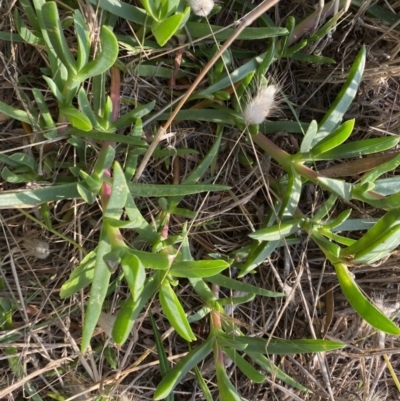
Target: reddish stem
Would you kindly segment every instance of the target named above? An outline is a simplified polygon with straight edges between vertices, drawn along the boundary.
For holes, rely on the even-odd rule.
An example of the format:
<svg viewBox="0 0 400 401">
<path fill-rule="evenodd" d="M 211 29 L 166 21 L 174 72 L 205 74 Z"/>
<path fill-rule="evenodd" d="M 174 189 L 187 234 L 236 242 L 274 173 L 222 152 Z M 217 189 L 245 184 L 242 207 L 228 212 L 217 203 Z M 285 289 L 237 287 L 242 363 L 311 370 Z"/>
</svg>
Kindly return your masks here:
<svg viewBox="0 0 400 401">
<path fill-rule="evenodd" d="M 216 333 L 222 331 L 221 315 L 219 311 L 215 310 L 212 310 L 210 315 L 211 321 L 211 332 Z M 222 350 L 218 344 L 218 341 L 214 341 L 214 360 L 216 365 L 219 364 L 224 367 L 224 359 Z M 219 298 L 219 285 L 213 284 L 212 285 L 212 291 L 217 299 Z"/>
<path fill-rule="evenodd" d="M 120 70 L 115 66 L 114 65 L 111 69 L 111 82 L 110 95 L 112 103 L 112 121 L 116 121 L 118 119 L 120 111 Z"/>
<path fill-rule="evenodd" d="M 261 149 L 275 160 L 289 173 L 293 167 L 301 176 L 306 178 L 310 181 L 323 187 L 325 186 L 318 178 L 329 178 L 322 175 L 303 164 L 301 161 L 297 162 L 293 161 L 292 156 L 280 148 L 275 144 L 267 137 L 259 132 L 257 135 L 252 135 L 251 137 L 254 143 L 256 143 Z M 380 199 L 385 197 L 373 191 L 368 191 L 368 194 L 375 198 Z M 361 199 L 355 198 L 360 200 L 365 201 L 365 199 Z M 325 189 L 330 190 L 330 188 L 328 187 Z"/>
<path fill-rule="evenodd" d="M 111 82 L 110 95 L 112 103 L 112 121 L 115 121 L 119 117 L 120 105 L 120 73 L 119 69 L 115 65 L 111 69 Z M 104 211 L 111 195 L 112 189 L 111 185 L 109 184 L 109 180 L 111 177 L 111 170 L 109 169 L 104 172 L 104 181 L 101 188 L 100 192 L 100 196 L 103 209 Z M 109 146 L 115 147 L 115 142 L 111 141 L 104 141 L 102 147 L 104 149 Z"/>
</svg>

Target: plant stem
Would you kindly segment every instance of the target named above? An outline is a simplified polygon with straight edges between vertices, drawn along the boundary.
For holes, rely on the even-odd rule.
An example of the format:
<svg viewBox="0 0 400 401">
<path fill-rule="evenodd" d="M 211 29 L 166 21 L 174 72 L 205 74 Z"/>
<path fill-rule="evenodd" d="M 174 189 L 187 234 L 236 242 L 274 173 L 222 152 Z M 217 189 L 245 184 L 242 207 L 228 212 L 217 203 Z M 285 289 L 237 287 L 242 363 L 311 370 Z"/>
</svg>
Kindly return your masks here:
<svg viewBox="0 0 400 401">
<path fill-rule="evenodd" d="M 222 328 L 220 312 L 216 310 L 212 310 L 211 313 L 211 328 L 212 332 L 217 332 L 222 330 Z M 215 296 L 216 299 L 220 298 L 219 297 L 219 285 L 215 284 L 212 284 L 212 291 Z"/>
<path fill-rule="evenodd" d="M 120 109 L 120 73 L 119 69 L 115 65 L 111 69 L 111 84 L 110 95 L 112 103 L 112 121 L 114 121 L 118 118 Z M 111 170 L 109 169 L 104 172 L 104 181 L 101 188 L 100 193 L 101 203 L 104 211 L 106 207 L 112 192 L 112 187 L 108 182 L 111 177 Z M 115 142 L 111 141 L 104 141 L 102 147 L 104 149 L 109 146 L 115 147 Z"/>
<path fill-rule="evenodd" d="M 291 155 L 286 152 L 277 146 L 277 145 L 264 135 L 260 133 L 254 135 L 250 135 L 251 140 L 261 148 L 266 153 L 279 163 L 287 172 L 290 172 L 293 164 Z"/>
<path fill-rule="evenodd" d="M 211 333 L 215 334 L 222 331 L 221 317 L 220 312 L 214 309 L 212 310 L 210 315 L 211 321 Z M 222 350 L 216 340 L 213 347 L 214 355 L 214 360 L 216 365 L 219 364 L 224 368 L 224 359 Z M 217 300 L 219 297 L 219 285 L 215 284 L 212 284 L 212 290 Z"/>
<path fill-rule="evenodd" d="M 269 138 L 259 132 L 258 134 L 249 136 L 255 144 L 256 144 L 283 167 L 286 172 L 290 173 L 292 169 L 293 169 L 303 177 L 316 184 L 328 190 L 332 190 L 329 186 L 325 186 L 324 183 L 317 179 L 322 178 L 329 178 L 322 175 L 308 167 L 301 161 L 294 161 L 291 155 L 286 152 L 273 143 Z M 367 193 L 374 198 L 379 199 L 383 199 L 386 197 L 373 191 L 368 191 Z M 357 199 L 369 203 L 366 199 L 353 193 L 353 199 Z"/>
<path fill-rule="evenodd" d="M 118 119 L 120 111 L 120 70 L 114 65 L 111 69 L 111 82 L 110 95 L 112 103 L 112 121 L 114 121 Z"/>
</svg>

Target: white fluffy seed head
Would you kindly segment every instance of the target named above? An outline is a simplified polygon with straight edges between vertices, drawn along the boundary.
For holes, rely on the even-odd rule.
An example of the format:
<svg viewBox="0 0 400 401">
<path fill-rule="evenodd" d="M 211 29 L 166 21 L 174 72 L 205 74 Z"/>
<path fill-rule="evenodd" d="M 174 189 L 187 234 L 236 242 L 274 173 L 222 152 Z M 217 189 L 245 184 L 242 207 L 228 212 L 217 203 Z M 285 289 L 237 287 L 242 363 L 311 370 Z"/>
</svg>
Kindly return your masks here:
<svg viewBox="0 0 400 401">
<path fill-rule="evenodd" d="M 191 9 L 194 14 L 200 16 L 205 17 L 210 14 L 214 6 L 214 0 L 188 0 L 188 3 Z"/>
<path fill-rule="evenodd" d="M 41 240 L 38 238 L 24 238 L 22 242 L 22 244 L 26 252 L 29 256 L 32 256 L 38 259 L 42 259 L 43 260 L 47 258 L 50 254 L 49 244 L 45 241 Z"/>
<path fill-rule="evenodd" d="M 248 125 L 256 125 L 260 124 L 270 115 L 274 108 L 275 104 L 275 96 L 278 88 L 274 85 L 267 85 L 269 86 L 264 86 L 259 89 L 255 97 L 252 98 L 245 108 L 243 115 L 244 122 Z"/>
</svg>

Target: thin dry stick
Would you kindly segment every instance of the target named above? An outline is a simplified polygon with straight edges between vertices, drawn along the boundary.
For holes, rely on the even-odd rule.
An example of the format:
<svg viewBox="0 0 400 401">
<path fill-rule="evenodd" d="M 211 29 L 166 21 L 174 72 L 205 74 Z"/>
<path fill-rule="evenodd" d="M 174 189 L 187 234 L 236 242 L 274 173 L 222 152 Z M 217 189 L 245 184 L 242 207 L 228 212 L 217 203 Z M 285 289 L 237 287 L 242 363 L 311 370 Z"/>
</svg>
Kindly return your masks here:
<svg viewBox="0 0 400 401">
<path fill-rule="evenodd" d="M 8 395 L 12 395 L 10 394 L 31 380 L 39 375 L 44 374 L 44 373 L 59 367 L 66 362 L 70 362 L 72 359 L 68 357 L 64 357 L 55 361 L 53 361 L 48 364 L 43 368 L 33 372 L 20 380 L 16 382 L 4 389 L 0 390 L 0 400 Z"/>
<path fill-rule="evenodd" d="M 158 145 L 163 138 L 167 130 L 174 120 L 177 114 L 184 104 L 207 73 L 224 52 L 225 52 L 242 31 L 270 8 L 279 2 L 279 0 L 265 0 L 264 2 L 241 19 L 236 29 L 229 38 L 203 69 L 181 100 L 170 116 L 167 122 L 159 128 L 153 141 L 144 156 L 137 170 L 133 180 L 135 183 L 139 180 L 150 158 Z"/>
</svg>

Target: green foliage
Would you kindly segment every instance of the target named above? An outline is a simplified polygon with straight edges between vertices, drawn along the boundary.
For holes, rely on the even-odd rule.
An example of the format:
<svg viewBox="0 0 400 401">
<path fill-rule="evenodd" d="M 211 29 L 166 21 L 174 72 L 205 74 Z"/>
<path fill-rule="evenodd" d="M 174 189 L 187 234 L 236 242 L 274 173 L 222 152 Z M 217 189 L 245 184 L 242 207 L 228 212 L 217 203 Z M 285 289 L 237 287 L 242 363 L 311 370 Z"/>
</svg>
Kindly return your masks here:
<svg viewBox="0 0 400 401">
<path fill-rule="evenodd" d="M 162 309 L 165 315 L 170 323 L 174 328 L 186 341 L 190 342 L 196 340 L 195 336 L 191 329 L 190 325 L 185 314 L 185 312 L 177 296 L 170 285 L 169 281 L 164 280 L 160 287 L 159 298 Z"/>
<path fill-rule="evenodd" d="M 163 399 L 168 396 L 185 375 L 195 366 L 207 357 L 211 353 L 215 339 L 211 335 L 207 340 L 197 347 L 193 349 L 183 358 L 164 376 L 160 384 L 158 385 L 154 395 L 154 400 L 159 400 Z"/>
<path fill-rule="evenodd" d="M 66 299 L 83 290 L 89 293 L 86 305 L 81 347 L 83 353 L 89 346 L 105 302 L 122 280 L 127 291 L 118 300 L 116 319 L 112 331 L 112 340 L 120 347 L 127 341 L 140 313 L 150 310 L 154 302 L 160 302 L 158 310 L 182 339 L 189 343 L 200 341 L 174 366 L 170 367 L 157 326 L 149 313 L 159 355 L 162 379 L 155 392 L 154 399 L 173 400 L 173 390 L 193 368 L 206 399 L 211 399 L 211 394 L 197 366 L 213 353 L 220 400 L 241 400 L 240 395 L 231 382 L 223 363 L 224 356 L 229 357 L 241 372 L 253 382 L 262 384 L 267 373 L 299 390 L 310 391 L 270 362 L 268 355 L 323 352 L 342 348 L 344 344 L 327 340 L 258 338 L 246 336 L 225 313 L 223 307 L 251 301 L 255 296 L 284 297 L 284 293 L 270 291 L 239 280 L 253 271 L 279 247 L 299 242 L 299 234 L 306 232 L 334 267 L 343 293 L 356 312 L 376 329 L 399 336 L 400 329 L 364 296 L 348 268 L 354 265 L 372 263 L 388 256 L 400 243 L 400 183 L 397 177 L 379 179 L 382 175 L 395 169 L 400 163 L 400 155 L 369 172 L 356 184 L 320 175 L 315 167 L 321 161 L 357 157 L 390 149 L 398 144 L 398 136 L 350 140 L 356 120 L 342 121 L 360 85 L 365 63 L 365 47 L 361 48 L 335 101 L 320 122 L 267 122 L 260 125 L 261 133 L 284 131 L 305 134 L 298 153 L 290 156 L 258 132 L 248 134 L 248 143 L 254 142 L 277 161 L 285 172 L 284 177 L 270 184 L 278 198 L 260 228 L 248 235 L 252 243 L 230 255 L 208 255 L 199 261 L 192 258 L 186 222 L 180 233 L 166 239 L 163 231 L 172 215 L 194 218 L 196 211 L 178 206 L 185 196 L 204 192 L 230 190 L 229 186 L 213 184 L 203 178 L 209 171 L 214 178 L 216 162 L 228 126 L 244 130 L 241 111 L 245 105 L 248 88 L 256 88 L 276 61 L 287 58 L 308 62 L 334 63 L 331 59 L 301 52 L 305 47 L 326 35 L 338 23 L 339 15 L 334 16 L 311 35 L 294 40 L 301 26 L 290 16 L 284 28 L 271 26 L 268 16 L 261 17 L 261 27 L 246 27 L 237 38 L 241 40 L 263 40 L 269 43 L 265 53 L 258 55 L 248 52 L 241 56 L 247 60 L 237 68 L 233 60 L 238 49 L 233 48 L 223 54 L 207 77 L 209 84 L 193 93 L 190 102 L 204 102 L 210 106 L 179 111 L 175 119 L 213 122 L 216 127 L 214 142 L 206 154 L 180 185 L 133 183 L 139 157 L 150 148 L 142 138 L 143 128 L 149 121 L 170 119 L 170 112 L 161 112 L 157 99 L 138 105 L 119 117 L 120 92 L 112 86 L 108 97 L 107 71 L 127 71 L 128 67 L 118 59 L 120 45 L 135 53 L 143 50 L 158 51 L 175 36 L 181 39 L 188 33 L 193 39 L 211 36 L 216 42 L 212 49 L 201 48 L 201 57 L 211 58 L 222 44 L 237 29 L 211 25 L 191 14 L 185 2 L 174 0 L 141 0 L 141 8 L 118 0 L 88 0 L 104 12 L 98 43 L 91 43 L 89 27 L 80 11 L 68 12 L 70 26 L 66 28 L 55 2 L 20 0 L 21 13 L 16 10 L 14 14 L 18 36 L 11 37 L 38 47 L 47 63 L 43 78 L 57 105 L 57 120 L 42 92 L 34 88 L 31 97 L 20 91 L 33 107 L 28 110 L 18 110 L 0 101 L 0 112 L 33 127 L 51 142 L 65 135 L 76 153 L 77 163 L 71 164 L 53 182 L 48 178 L 55 166 L 54 158 L 47 154 L 42 165 L 51 167 L 44 174 L 35 158 L 24 153 L 0 156 L 2 178 L 12 185 L 43 180 L 49 185 L 36 189 L 22 189 L 0 194 L 0 208 L 12 208 L 40 206 L 43 213 L 50 211 L 48 203 L 70 199 L 79 199 L 88 204 L 100 203 L 102 216 L 98 242 L 73 271 L 61 288 L 60 297 Z M 329 216 L 339 198 L 349 201 L 355 199 L 383 210 L 385 214 L 366 229 L 365 221 L 351 219 L 351 209 L 345 210 L 333 218 Z M 330 193 L 327 199 L 313 215 L 302 215 L 301 204 L 304 188 L 311 183 Z M 158 65 L 152 60 L 144 60 L 134 73 L 138 76 L 172 78 L 171 60 L 161 58 Z M 111 28 L 116 15 L 130 21 L 144 39 L 116 37 Z M 137 197 L 159 198 L 159 210 L 150 221 L 135 204 Z M 199 298 L 201 304 L 189 314 L 179 289 L 183 279 Z M 156 158 L 164 158 L 168 169 L 173 156 L 197 153 L 191 149 L 162 149 L 159 145 L 152 154 Z M 192 323 L 210 315 L 210 334 L 204 342 L 194 335 Z M 4 299 L 0 299 L 0 328 L 11 331 L 10 308 Z M 182 76 L 197 75 L 204 66 L 188 63 L 180 67 Z M 22 371 L 11 347 L 7 354 L 10 366 L 18 377 Z M 352 229 L 367 231 L 357 240 L 338 233 Z M 104 355 L 113 369 L 117 366 L 115 353 L 107 346 Z M 218 299 L 219 287 L 241 292 L 228 298 Z M 226 271 L 233 265 L 239 269 L 238 279 L 230 278 Z M 135 231 L 129 243 L 125 239 L 126 230 Z M 230 86 L 236 84 L 236 99 L 231 98 Z M 120 131 L 130 127 L 129 135 L 121 135 Z M 25 390 L 34 398 L 32 387 Z M 44 220 L 51 228 L 51 218 Z M 240 155 L 250 162 L 243 151 Z"/>
<path fill-rule="evenodd" d="M 311 122 L 304 136 L 299 153 L 293 156 L 277 153 L 277 149 L 268 150 L 267 141 L 258 142 L 266 152 L 279 161 L 288 173 L 286 192 L 279 213 L 281 220 L 276 224 L 267 226 L 249 235 L 259 242 L 259 248 L 262 243 L 273 243 L 284 238 L 287 242 L 300 230 L 306 231 L 320 248 L 327 258 L 335 267 L 340 285 L 345 296 L 356 311 L 371 325 L 381 331 L 391 334 L 400 335 L 400 329 L 368 300 L 362 293 L 348 269 L 348 265 L 373 263 L 389 255 L 400 243 L 400 226 L 398 202 L 399 198 L 398 193 L 385 197 L 372 191 L 375 186 L 375 180 L 382 174 L 396 168 L 400 160 L 397 157 L 366 174 L 359 184 L 353 185 L 343 180 L 324 177 L 306 167 L 307 162 L 359 156 L 371 153 L 381 152 L 396 145 L 400 139 L 395 136 L 362 140 L 344 143 L 350 136 L 354 126 L 354 120 L 347 121 L 339 125 L 358 89 L 365 64 L 365 48 L 362 47 L 351 68 L 347 79 L 333 104 L 317 127 L 316 122 Z M 389 211 L 378 221 L 357 241 L 335 234 L 334 230 L 343 225 L 351 214 L 350 210 L 343 211 L 335 220 L 322 220 L 333 206 L 338 197 L 346 200 L 357 199 Z M 297 176 L 311 181 L 332 194 L 312 218 L 305 218 L 297 208 L 299 198 L 303 185 L 303 180 L 296 187 L 292 184 Z"/>
<path fill-rule="evenodd" d="M 341 263 L 335 263 L 334 265 L 341 288 L 343 292 L 350 304 L 361 317 L 372 326 L 383 332 L 398 336 L 400 335 L 400 329 L 386 316 L 363 295 L 345 264 Z"/>
<path fill-rule="evenodd" d="M 151 312 L 150 311 L 149 315 L 152 327 L 152 329 L 154 333 L 157 351 L 158 356 L 160 360 L 160 370 L 163 377 L 167 374 L 170 369 L 170 366 L 167 355 L 163 346 L 163 344 L 162 339 Z M 165 399 L 167 401 L 173 401 L 174 399 L 173 394 L 169 394 Z"/>
<path fill-rule="evenodd" d="M 332 133 L 340 123 L 345 113 L 349 107 L 355 96 L 361 80 L 365 65 L 366 53 L 365 46 L 362 46 L 348 74 L 347 79 L 341 90 L 332 105 L 323 118 L 319 125 L 318 131 L 312 143 L 313 148 L 326 137 Z"/>
</svg>

